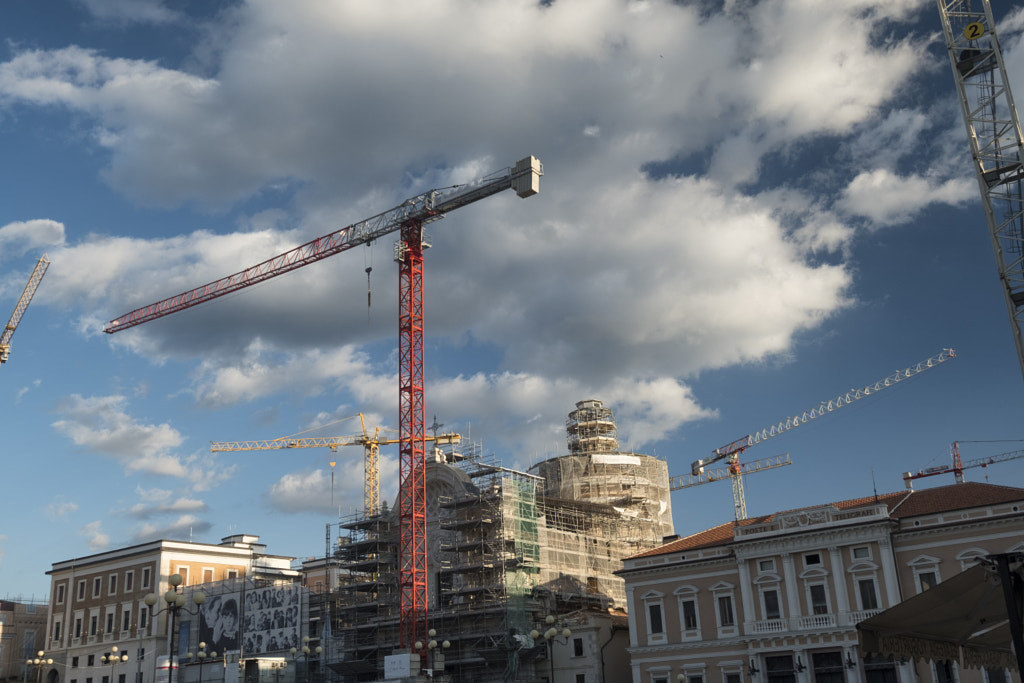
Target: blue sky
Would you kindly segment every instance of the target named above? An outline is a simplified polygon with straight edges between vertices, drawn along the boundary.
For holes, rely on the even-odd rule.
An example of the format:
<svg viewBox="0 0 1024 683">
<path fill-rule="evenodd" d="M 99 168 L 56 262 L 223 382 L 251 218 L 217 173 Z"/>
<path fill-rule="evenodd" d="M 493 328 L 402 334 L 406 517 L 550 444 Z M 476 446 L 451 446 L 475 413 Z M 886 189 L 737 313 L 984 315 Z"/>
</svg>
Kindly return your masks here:
<svg viewBox="0 0 1024 683">
<path fill-rule="evenodd" d="M 36 261 L 45 251 L 53 263 L 13 340 L 11 359 L 0 370 L 6 515 L 0 529 L 0 595 L 44 595 L 51 563 L 157 537 L 214 542 L 231 533 L 259 533 L 272 552 L 303 557 L 323 553 L 324 526 L 361 507 L 361 451 L 352 447 L 338 456 L 332 504 L 328 451 L 210 454 L 209 441 L 276 438 L 327 424 L 314 435 L 354 435 L 359 412 L 384 429 L 397 427 L 397 273 L 390 240 L 355 249 L 273 281 L 117 335 L 102 333 L 105 322 L 138 307 L 217 279 L 399 203 L 425 189 L 473 180 L 532 153 L 545 164 L 540 194 L 525 201 L 508 192 L 465 208 L 432 225 L 425 267 L 427 413 L 516 468 L 565 452 L 565 417 L 579 399 L 599 398 L 616 412 L 622 448 L 664 457 L 673 476 L 726 443 L 953 347 L 958 358 L 887 391 L 748 450 L 746 461 L 789 452 L 794 465 L 747 478 L 747 506 L 751 515 L 902 489 L 901 473 L 948 462 L 951 441 L 970 459 L 1021 448 L 1024 394 L 934 2 L 860 0 L 668 3 L 615 0 L 480 3 L 467 0 L 187 2 L 88 0 L 48 3 L 13 0 L 0 6 L 0 146 L 0 315 L 12 310 Z M 676 532 L 688 534 L 732 518 L 731 491 L 725 482 L 674 493 Z M 1024 93 L 1023 13 L 1012 3 L 994 3 L 1015 89 Z M 966 473 L 969 480 L 1024 485 L 1024 459 Z M 383 497 L 392 501 L 397 482 L 397 448 L 382 451 Z M 918 487 L 952 483 L 952 477 L 921 480 Z M 365 306 L 369 265 L 374 305 Z"/>
</svg>

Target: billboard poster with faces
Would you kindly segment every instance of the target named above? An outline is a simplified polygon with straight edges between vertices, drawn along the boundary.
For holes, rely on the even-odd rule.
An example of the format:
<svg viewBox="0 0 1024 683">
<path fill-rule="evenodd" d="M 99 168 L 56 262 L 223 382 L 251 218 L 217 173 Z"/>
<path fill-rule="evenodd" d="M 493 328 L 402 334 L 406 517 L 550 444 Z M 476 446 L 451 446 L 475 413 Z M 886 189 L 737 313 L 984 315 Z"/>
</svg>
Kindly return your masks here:
<svg viewBox="0 0 1024 683">
<path fill-rule="evenodd" d="M 205 601 L 200 607 L 199 620 L 199 641 L 206 643 L 206 652 L 211 653 L 215 652 L 222 655 L 226 650 L 238 650 L 240 618 L 238 593 L 227 593 L 220 595 L 208 596 Z"/>
<path fill-rule="evenodd" d="M 293 647 L 300 648 L 301 596 L 302 588 L 297 585 L 284 585 L 282 586 L 270 586 L 246 591 L 243 599 L 243 651 L 247 654 L 259 654 L 286 651 Z"/>
</svg>

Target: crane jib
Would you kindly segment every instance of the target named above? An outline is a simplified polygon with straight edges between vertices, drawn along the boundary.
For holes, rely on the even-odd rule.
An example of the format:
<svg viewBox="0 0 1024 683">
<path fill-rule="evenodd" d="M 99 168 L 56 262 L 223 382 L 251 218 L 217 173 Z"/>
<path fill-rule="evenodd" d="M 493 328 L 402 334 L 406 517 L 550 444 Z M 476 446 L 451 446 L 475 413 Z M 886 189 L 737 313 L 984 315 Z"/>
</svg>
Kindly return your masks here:
<svg viewBox="0 0 1024 683">
<path fill-rule="evenodd" d="M 369 242 L 400 229 L 402 225 L 414 221 L 427 224 L 443 218 L 447 213 L 507 189 L 514 189 L 519 197 L 529 197 L 538 192 L 538 178 L 543 172 L 540 162 L 533 156 L 520 160 L 515 166 L 471 184 L 446 189 L 434 189 L 411 198 L 389 210 L 313 240 L 282 254 L 234 274 L 169 298 L 132 311 L 113 320 L 103 329 L 107 333 L 118 332 L 205 302 L 292 271 L 309 264 Z"/>
</svg>

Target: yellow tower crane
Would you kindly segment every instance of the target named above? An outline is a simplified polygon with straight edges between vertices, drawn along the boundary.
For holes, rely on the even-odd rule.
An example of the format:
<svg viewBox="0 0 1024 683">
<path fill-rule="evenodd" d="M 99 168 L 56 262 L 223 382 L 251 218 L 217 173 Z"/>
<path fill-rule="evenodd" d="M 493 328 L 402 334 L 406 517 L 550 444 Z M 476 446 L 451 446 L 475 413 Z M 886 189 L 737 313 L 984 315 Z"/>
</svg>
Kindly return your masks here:
<svg viewBox="0 0 1024 683">
<path fill-rule="evenodd" d="M 368 434 L 363 413 L 359 414 L 362 431 L 360 435 L 337 437 L 286 437 L 270 440 L 224 442 L 211 442 L 211 452 L 233 452 L 238 451 L 325 447 L 336 453 L 339 447 L 359 445 L 364 446 L 364 513 L 371 517 L 380 511 L 379 496 L 379 449 L 380 445 L 399 444 L 401 439 L 380 438 L 380 428 L 376 427 L 372 435 Z M 461 435 L 452 432 L 424 436 L 425 441 L 431 441 L 437 444 L 457 444 L 461 442 Z M 335 462 L 331 461 L 332 475 Z"/>
<path fill-rule="evenodd" d="M 12 315 L 0 336 L 0 364 L 7 362 L 10 352 L 10 341 L 23 315 L 35 293 L 50 263 L 45 254 L 39 259 Z"/>
</svg>

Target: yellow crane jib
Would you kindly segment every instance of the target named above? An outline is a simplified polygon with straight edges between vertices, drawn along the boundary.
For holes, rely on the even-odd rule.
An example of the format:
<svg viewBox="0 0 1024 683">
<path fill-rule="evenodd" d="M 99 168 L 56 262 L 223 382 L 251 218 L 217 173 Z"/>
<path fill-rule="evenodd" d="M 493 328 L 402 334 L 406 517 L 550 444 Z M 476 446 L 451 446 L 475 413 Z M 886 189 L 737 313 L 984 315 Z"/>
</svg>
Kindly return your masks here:
<svg viewBox="0 0 1024 683">
<path fill-rule="evenodd" d="M 7 362 L 10 352 L 10 341 L 37 289 L 50 263 L 45 253 L 38 261 L 13 313 L 0 336 L 0 363 Z"/>
</svg>

